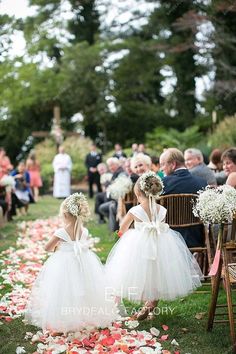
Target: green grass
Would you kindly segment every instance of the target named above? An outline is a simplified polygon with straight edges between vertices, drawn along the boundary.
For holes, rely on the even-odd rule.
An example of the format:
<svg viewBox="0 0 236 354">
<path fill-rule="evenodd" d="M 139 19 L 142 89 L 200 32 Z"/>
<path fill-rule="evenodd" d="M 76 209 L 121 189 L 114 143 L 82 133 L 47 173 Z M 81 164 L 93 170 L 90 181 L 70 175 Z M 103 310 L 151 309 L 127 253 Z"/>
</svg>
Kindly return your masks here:
<svg viewBox="0 0 236 354">
<path fill-rule="evenodd" d="M 215 325 L 212 332 L 206 332 L 207 315 L 210 298 L 210 293 L 196 293 L 182 299 L 172 302 L 159 302 L 158 309 L 159 315 L 150 320 L 142 322 L 138 328 L 148 330 L 152 327 L 161 328 L 162 323 L 169 326 L 168 333 L 171 339 L 175 338 L 180 345 L 180 353 L 203 354 L 227 354 L 231 353 L 231 348 L 228 324 L 220 325 Z M 29 215 L 25 217 L 19 217 L 14 221 L 7 224 L 4 228 L 0 229 L 0 252 L 11 246 L 15 247 L 15 242 L 17 238 L 17 233 L 16 226 L 18 221 L 29 220 L 34 220 L 38 218 L 47 218 L 58 214 L 60 201 L 56 200 L 49 196 L 45 196 L 36 204 L 30 205 Z M 27 353 L 33 353 L 36 347 L 31 345 L 29 341 L 24 339 L 25 333 L 29 331 L 35 332 L 35 327 L 31 326 L 25 326 L 21 319 L 16 319 L 9 323 L 0 326 L 0 354 L 14 354 L 17 346 L 24 346 Z M 100 237 L 101 241 L 97 246 L 99 249 L 98 255 L 104 263 L 107 256 L 116 239 L 108 230 L 107 225 L 98 225 L 95 221 L 91 221 L 88 225 L 91 235 Z M 127 302 L 125 302 L 130 312 L 135 305 Z M 221 290 L 220 297 L 221 301 L 225 301 L 225 296 L 223 290 Z M 205 313 L 200 320 L 195 318 L 197 313 Z M 163 342 L 163 348 L 170 348 L 170 343 Z"/>
</svg>

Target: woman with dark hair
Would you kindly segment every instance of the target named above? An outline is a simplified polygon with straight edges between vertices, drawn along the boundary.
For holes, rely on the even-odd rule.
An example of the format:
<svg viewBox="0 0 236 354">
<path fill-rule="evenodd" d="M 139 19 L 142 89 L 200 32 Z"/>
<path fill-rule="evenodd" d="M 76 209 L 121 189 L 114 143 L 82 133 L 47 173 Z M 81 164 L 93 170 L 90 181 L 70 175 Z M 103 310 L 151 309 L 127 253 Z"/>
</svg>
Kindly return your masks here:
<svg viewBox="0 0 236 354">
<path fill-rule="evenodd" d="M 209 162 L 208 166 L 214 173 L 222 171 L 222 163 L 221 159 L 222 153 L 220 149 L 213 149 L 209 157 Z"/>
<path fill-rule="evenodd" d="M 227 177 L 226 184 L 227 184 L 235 188 L 236 188 L 236 148 L 234 147 L 228 149 L 222 154 L 223 168 L 225 173 Z"/>
</svg>

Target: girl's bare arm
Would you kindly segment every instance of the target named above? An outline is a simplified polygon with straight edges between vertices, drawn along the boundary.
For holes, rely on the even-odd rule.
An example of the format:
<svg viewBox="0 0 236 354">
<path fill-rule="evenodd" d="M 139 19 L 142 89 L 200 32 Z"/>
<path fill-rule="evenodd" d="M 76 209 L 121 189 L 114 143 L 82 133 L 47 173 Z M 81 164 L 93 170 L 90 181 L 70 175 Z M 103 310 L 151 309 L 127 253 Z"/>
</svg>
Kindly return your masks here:
<svg viewBox="0 0 236 354">
<path fill-rule="evenodd" d="M 119 231 L 123 234 L 125 232 L 128 230 L 131 224 L 134 220 L 134 216 L 130 213 L 127 213 L 123 220 L 122 220 Z"/>
<path fill-rule="evenodd" d="M 44 248 L 47 251 L 54 251 L 54 250 L 60 239 L 58 237 L 54 236 L 49 240 L 51 241 L 48 241 Z"/>
</svg>

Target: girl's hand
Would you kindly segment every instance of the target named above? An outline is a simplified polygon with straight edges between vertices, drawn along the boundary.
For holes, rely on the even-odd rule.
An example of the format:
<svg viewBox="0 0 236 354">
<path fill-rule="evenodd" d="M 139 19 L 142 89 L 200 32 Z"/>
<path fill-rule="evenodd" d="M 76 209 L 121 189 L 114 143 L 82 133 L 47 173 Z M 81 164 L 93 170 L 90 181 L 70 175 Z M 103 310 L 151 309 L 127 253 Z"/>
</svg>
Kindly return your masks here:
<svg viewBox="0 0 236 354">
<path fill-rule="evenodd" d="M 120 227 L 119 231 L 121 234 L 121 235 L 128 230 L 130 226 L 134 220 L 134 218 L 132 214 L 128 212 L 122 221 Z"/>
<path fill-rule="evenodd" d="M 123 235 L 121 231 L 119 229 L 117 232 L 118 237 L 121 237 Z"/>
</svg>

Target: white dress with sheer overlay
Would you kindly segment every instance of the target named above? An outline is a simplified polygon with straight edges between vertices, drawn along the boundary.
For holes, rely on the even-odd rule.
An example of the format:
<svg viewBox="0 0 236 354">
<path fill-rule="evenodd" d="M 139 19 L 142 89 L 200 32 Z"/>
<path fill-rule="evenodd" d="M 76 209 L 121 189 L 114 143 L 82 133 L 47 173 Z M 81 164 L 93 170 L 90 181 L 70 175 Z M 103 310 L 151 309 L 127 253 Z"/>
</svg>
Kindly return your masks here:
<svg viewBox="0 0 236 354">
<path fill-rule="evenodd" d="M 55 253 L 48 258 L 39 274 L 33 287 L 26 311 L 26 318 L 27 322 L 42 328 L 65 332 L 72 331 L 77 331 L 85 327 L 105 327 L 110 325 L 117 317 L 117 310 L 112 300 L 108 296 L 106 290 L 104 267 L 95 253 L 88 249 L 88 230 L 84 227 L 80 240 L 72 241 L 70 237 L 64 229 L 58 229 L 54 235 L 61 239 L 59 246 Z"/>
<path fill-rule="evenodd" d="M 180 233 L 174 231 L 164 222 L 166 215 L 166 209 L 159 205 L 159 212 L 156 205 L 151 221 L 141 204 L 130 209 L 129 212 L 139 220 L 134 222 L 134 229 L 129 229 L 114 246 L 109 255 L 106 266 L 106 272 L 109 283 L 115 295 L 128 299 L 132 301 L 155 300 L 161 299 L 166 300 L 174 300 L 175 298 L 185 296 L 201 285 L 202 274 L 197 262 L 187 247 Z"/>
</svg>

